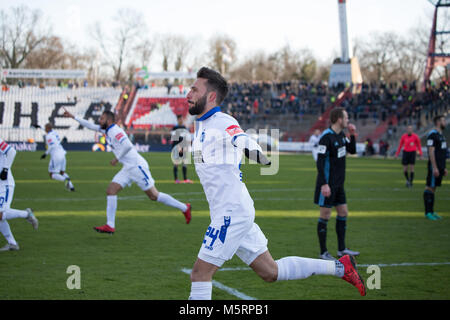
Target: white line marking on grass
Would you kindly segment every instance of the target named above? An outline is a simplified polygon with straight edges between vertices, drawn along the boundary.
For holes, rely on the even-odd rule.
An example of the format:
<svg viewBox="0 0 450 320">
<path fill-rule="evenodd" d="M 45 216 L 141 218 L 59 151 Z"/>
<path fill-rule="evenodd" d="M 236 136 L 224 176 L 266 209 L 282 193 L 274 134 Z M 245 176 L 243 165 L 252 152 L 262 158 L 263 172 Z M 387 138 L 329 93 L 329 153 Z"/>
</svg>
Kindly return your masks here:
<svg viewBox="0 0 450 320">
<path fill-rule="evenodd" d="M 212 282 L 213 286 L 217 287 L 217 288 L 222 290 L 226 292 L 243 300 L 257 300 L 257 298 L 252 297 L 245 294 L 233 288 L 226 286 L 221 283 L 217 281 L 213 280 Z M 191 274 L 192 269 L 182 268 L 181 271 L 189 275 Z"/>
</svg>

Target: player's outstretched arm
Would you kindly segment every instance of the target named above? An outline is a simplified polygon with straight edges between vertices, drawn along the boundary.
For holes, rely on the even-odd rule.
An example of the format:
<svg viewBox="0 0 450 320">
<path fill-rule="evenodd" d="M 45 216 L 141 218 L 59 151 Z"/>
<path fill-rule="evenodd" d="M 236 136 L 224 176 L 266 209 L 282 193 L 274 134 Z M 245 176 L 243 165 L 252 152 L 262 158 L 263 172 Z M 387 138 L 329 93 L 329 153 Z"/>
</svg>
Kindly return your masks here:
<svg viewBox="0 0 450 320">
<path fill-rule="evenodd" d="M 71 118 L 75 120 L 81 124 L 83 126 L 91 130 L 96 131 L 102 132 L 100 125 L 97 125 L 90 122 L 84 119 L 79 118 L 75 116 L 64 108 L 64 111 L 63 116 L 66 117 Z"/>
</svg>

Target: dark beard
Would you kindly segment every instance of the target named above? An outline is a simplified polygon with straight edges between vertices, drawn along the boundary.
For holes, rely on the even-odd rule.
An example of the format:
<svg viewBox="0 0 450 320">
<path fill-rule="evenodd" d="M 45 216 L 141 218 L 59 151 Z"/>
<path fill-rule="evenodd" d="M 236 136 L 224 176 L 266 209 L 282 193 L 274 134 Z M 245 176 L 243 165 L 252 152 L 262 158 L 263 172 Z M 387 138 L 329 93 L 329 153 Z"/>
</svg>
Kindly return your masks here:
<svg viewBox="0 0 450 320">
<path fill-rule="evenodd" d="M 446 127 L 445 125 L 442 125 L 440 126 L 442 131 L 445 131 Z"/>
<path fill-rule="evenodd" d="M 189 110 L 188 110 L 191 115 L 198 115 L 203 113 L 205 109 L 207 97 L 206 98 L 207 94 L 206 94 L 196 102 L 193 107 L 189 108 Z"/>
<path fill-rule="evenodd" d="M 101 129 L 106 130 L 107 128 L 107 123 L 106 123 L 102 125 L 100 125 Z"/>
</svg>

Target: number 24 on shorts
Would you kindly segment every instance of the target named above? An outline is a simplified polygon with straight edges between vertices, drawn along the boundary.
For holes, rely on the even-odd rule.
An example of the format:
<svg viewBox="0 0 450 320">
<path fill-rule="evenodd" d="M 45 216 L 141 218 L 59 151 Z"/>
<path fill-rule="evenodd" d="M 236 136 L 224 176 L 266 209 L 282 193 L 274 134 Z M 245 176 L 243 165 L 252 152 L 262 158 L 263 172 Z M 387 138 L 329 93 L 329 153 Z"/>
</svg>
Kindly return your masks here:
<svg viewBox="0 0 450 320">
<path fill-rule="evenodd" d="M 203 243 L 206 244 L 207 242 L 207 237 L 211 238 L 211 241 L 209 245 L 210 246 L 206 245 L 206 249 L 213 250 L 213 246 L 215 241 L 216 241 L 217 237 L 219 237 L 219 239 L 223 244 L 225 241 L 226 235 L 228 227 L 229 226 L 231 221 L 231 217 L 227 216 L 229 217 L 224 217 L 224 225 L 222 225 L 220 231 L 210 226 L 208 228 L 205 234 L 205 239 L 204 237 Z"/>
</svg>

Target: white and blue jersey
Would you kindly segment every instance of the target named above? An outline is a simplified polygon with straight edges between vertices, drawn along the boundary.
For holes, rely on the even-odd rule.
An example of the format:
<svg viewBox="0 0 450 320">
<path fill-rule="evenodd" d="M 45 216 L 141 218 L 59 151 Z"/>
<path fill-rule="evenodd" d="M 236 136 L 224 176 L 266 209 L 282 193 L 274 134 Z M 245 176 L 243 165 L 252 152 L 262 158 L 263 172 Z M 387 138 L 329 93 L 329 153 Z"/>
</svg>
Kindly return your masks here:
<svg viewBox="0 0 450 320">
<path fill-rule="evenodd" d="M 195 121 L 195 132 L 192 147 L 194 162 L 196 171 L 202 185 L 210 207 L 211 217 L 216 214 L 225 214 L 229 216 L 250 214 L 248 212 L 253 210 L 253 202 L 244 183 L 242 181 L 242 174 L 240 167 L 243 154 L 241 149 L 236 147 L 234 143 L 236 138 L 241 135 L 246 135 L 240 127 L 237 121 L 232 117 L 224 113 L 220 112 L 220 108 L 216 107 Z"/>
<path fill-rule="evenodd" d="M 255 215 L 254 204 L 246 187 L 242 180 L 242 174 L 240 168 L 243 152 L 240 142 L 248 138 L 234 118 L 220 111 L 220 107 L 215 107 L 195 121 L 195 131 L 192 148 L 195 167 L 196 171 L 204 190 L 210 209 L 211 222 L 206 231 L 198 256 L 202 260 L 220 267 L 226 261 L 232 258 L 235 253 L 244 262 L 249 265 L 261 254 L 267 251 L 267 240 L 258 225 L 254 223 Z"/>
<path fill-rule="evenodd" d="M 132 144 L 124 130 L 115 124 L 110 125 L 105 131 L 98 125 L 94 124 L 81 118 L 75 117 L 75 118 L 80 124 L 89 129 L 105 134 L 107 143 L 110 147 L 116 158 L 119 162 L 123 164 L 123 168 L 114 176 L 112 182 L 119 184 L 123 188 L 130 185 L 134 182 L 144 191 L 145 191 L 153 187 L 155 182 L 151 175 L 147 161 L 138 153 L 134 145 Z"/>
<path fill-rule="evenodd" d="M 11 168 L 13 162 L 15 157 L 16 151 L 5 141 L 0 138 L 0 172 L 4 168 L 8 168 L 8 174 L 6 180 L 0 180 L 0 211 L 4 210 L 9 208 L 13 198 L 15 183 Z"/>
</svg>

